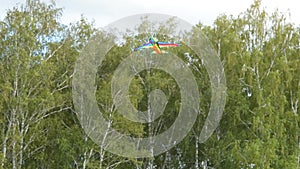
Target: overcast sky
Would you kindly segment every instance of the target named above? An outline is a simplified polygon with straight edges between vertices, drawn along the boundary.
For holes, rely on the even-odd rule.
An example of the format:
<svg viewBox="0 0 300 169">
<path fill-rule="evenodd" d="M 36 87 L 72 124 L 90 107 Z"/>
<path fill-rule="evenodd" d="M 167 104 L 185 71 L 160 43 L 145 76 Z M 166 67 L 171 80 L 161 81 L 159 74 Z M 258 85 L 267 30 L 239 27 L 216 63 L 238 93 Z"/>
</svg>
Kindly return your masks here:
<svg viewBox="0 0 300 169">
<path fill-rule="evenodd" d="M 62 22 L 67 24 L 79 20 L 81 15 L 82 14 L 90 20 L 94 19 L 97 27 L 102 27 L 125 16 L 143 13 L 159 13 L 173 15 L 185 20 L 192 24 L 196 24 L 200 21 L 206 25 L 211 25 L 218 15 L 223 13 L 228 14 L 232 14 L 236 16 L 241 12 L 245 11 L 253 2 L 253 0 L 180 0 L 107 0 L 56 0 L 57 7 L 64 7 Z M 281 11 L 286 13 L 289 9 L 291 13 L 291 21 L 300 26 L 300 0 L 263 0 L 263 6 L 266 7 L 267 11 L 274 11 L 277 7 Z M 2 20 L 8 8 L 10 9 L 17 4 L 25 2 L 25 0 L 0 0 L 0 17 Z M 48 3 L 51 0 L 41 0 Z"/>
</svg>

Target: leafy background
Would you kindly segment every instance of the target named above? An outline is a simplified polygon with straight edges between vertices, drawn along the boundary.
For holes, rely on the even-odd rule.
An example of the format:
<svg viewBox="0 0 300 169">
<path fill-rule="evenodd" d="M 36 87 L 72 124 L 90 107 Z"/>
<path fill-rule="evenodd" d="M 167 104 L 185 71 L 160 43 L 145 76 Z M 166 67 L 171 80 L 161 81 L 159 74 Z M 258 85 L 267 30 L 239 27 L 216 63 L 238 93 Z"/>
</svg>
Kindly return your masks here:
<svg viewBox="0 0 300 169">
<path fill-rule="evenodd" d="M 201 98 L 200 106 L 202 112 L 189 135 L 177 146 L 163 154 L 151 159 L 124 158 L 107 152 L 100 146 L 90 140 L 84 132 L 78 121 L 72 105 L 71 85 L 75 62 L 80 52 L 86 45 L 89 39 L 100 32 L 88 19 L 83 17 L 77 22 L 66 25 L 59 22 L 63 11 L 55 6 L 55 2 L 48 4 L 38 1 L 30 0 L 7 11 L 6 17 L 0 22 L 0 123 L 1 127 L 0 144 L 0 168 L 119 168 L 274 168 L 300 168 L 299 104 L 300 92 L 300 28 L 286 21 L 288 17 L 278 11 L 267 13 L 261 5 L 261 1 L 257 0 L 244 12 L 237 16 L 220 15 L 211 27 L 199 23 L 195 25 L 209 38 L 219 55 L 224 67 L 227 81 L 227 102 L 220 125 L 206 143 L 199 143 L 199 135 L 209 108 L 210 100 L 209 78 L 201 62 L 190 62 L 185 55 L 188 51 L 191 58 L 197 58 L 188 47 L 177 48 L 172 51 L 182 58 L 195 72 L 202 74 L 197 81 Z M 130 89 L 132 103 L 139 109 L 145 109 L 147 105 L 147 92 L 157 88 L 165 91 L 169 101 L 164 115 L 152 125 L 144 125 L 128 121 L 111 108 L 110 83 L 112 73 L 126 52 L 130 52 L 128 45 L 141 43 L 128 36 L 126 43 L 121 46 L 114 47 L 108 54 L 103 67 L 99 68 L 97 79 L 98 86 L 96 94 L 100 108 L 111 122 L 121 133 L 144 138 L 148 133 L 156 134 L 168 128 L 176 117 L 180 101 L 178 87 L 173 78 L 158 69 L 141 72 L 132 82 Z M 173 25 L 161 25 L 166 30 Z M 148 26 L 141 24 L 140 29 Z"/>
</svg>

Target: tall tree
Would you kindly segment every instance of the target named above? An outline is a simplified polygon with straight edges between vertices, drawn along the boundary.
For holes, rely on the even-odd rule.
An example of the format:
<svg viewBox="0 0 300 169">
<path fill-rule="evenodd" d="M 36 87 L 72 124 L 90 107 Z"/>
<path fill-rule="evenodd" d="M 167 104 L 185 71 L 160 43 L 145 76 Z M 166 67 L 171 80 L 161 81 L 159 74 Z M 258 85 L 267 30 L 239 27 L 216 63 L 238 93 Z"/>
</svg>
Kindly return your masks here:
<svg viewBox="0 0 300 169">
<path fill-rule="evenodd" d="M 228 101 L 221 124 L 214 137 L 206 144 L 206 153 L 209 154 L 210 166 L 218 168 L 299 168 L 299 132 L 299 117 L 297 113 L 299 111 L 299 107 L 295 109 L 295 104 L 300 96 L 294 93 L 299 93 L 299 78 L 295 72 L 299 72 L 299 34 L 298 29 L 286 21 L 286 16 L 280 14 L 276 11 L 270 15 L 260 6 L 261 1 L 255 1 L 253 5 L 245 12 L 240 15 L 236 18 L 225 16 L 221 16 L 216 20 L 213 28 L 204 28 L 219 52 L 224 63 L 228 85 Z"/>
<path fill-rule="evenodd" d="M 32 162 L 31 160 L 46 149 L 47 142 L 45 137 L 52 129 L 45 123 L 45 119 L 54 114 L 69 111 L 71 110 L 71 101 L 64 91 L 69 88 L 72 70 L 68 64 L 68 56 L 72 56 L 71 45 L 67 38 L 68 34 L 64 26 L 58 22 L 61 15 L 61 9 L 55 8 L 55 3 L 47 4 L 36 1 L 27 0 L 25 4 L 8 11 L 6 16 L 1 24 L 1 46 L 0 44 L 1 57 L 0 65 L 1 83 L 0 90 L 2 94 L 1 101 L 1 142 L 2 155 L 1 158 L 1 166 L 7 168 L 21 168 L 30 167 L 26 165 Z M 38 167 L 36 163 L 34 166 Z"/>
</svg>

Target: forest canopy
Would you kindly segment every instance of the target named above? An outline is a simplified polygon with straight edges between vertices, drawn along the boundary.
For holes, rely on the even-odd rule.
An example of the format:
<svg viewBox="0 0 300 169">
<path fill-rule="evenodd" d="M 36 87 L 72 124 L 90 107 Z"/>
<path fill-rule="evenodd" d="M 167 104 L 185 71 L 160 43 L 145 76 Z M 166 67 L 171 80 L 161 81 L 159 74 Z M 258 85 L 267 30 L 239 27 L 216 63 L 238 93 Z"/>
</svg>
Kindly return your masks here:
<svg viewBox="0 0 300 169">
<path fill-rule="evenodd" d="M 80 53 L 92 38 L 102 33 L 88 18 L 83 17 L 78 21 L 68 25 L 61 23 L 60 19 L 64 14 L 62 8 L 57 8 L 54 1 L 49 4 L 34 0 L 28 0 L 24 3 L 8 10 L 4 19 L 0 21 L 0 123 L 1 127 L 0 144 L 0 168 L 29 168 L 165 168 L 296 168 L 300 167 L 300 27 L 287 21 L 289 17 L 277 11 L 267 13 L 259 0 L 255 0 L 247 10 L 237 16 L 220 15 L 210 26 L 199 23 L 193 26 L 199 29 L 207 36 L 217 53 L 223 65 L 227 83 L 226 104 L 221 121 L 213 135 L 204 143 L 200 143 L 199 136 L 210 107 L 211 86 L 207 72 L 200 60 L 191 60 L 186 57 L 196 58 L 196 54 L 184 45 L 180 48 L 169 49 L 176 54 L 194 71 L 202 75 L 196 81 L 199 89 L 200 99 L 199 103 L 201 112 L 187 137 L 173 148 L 162 154 L 151 158 L 127 158 L 110 153 L 102 146 L 93 142 L 84 131 L 76 116 L 72 96 L 72 84 L 75 63 Z M 115 46 L 110 50 L 98 71 L 96 79 L 97 87 L 95 94 L 99 108 L 112 127 L 124 134 L 136 137 L 146 137 L 152 134 L 159 134 L 171 126 L 178 115 L 181 100 L 178 84 L 170 75 L 160 70 L 153 69 L 141 72 L 132 80 L 129 88 L 130 100 L 139 110 L 146 110 L 148 105 L 148 94 L 155 89 L 160 89 L 165 93 L 168 101 L 163 115 L 151 125 L 132 122 L 120 115 L 114 108 L 111 96 L 111 81 L 114 70 L 124 58 L 124 52 L 131 52 L 128 45 L 141 43 L 128 35 L 124 44 Z M 174 26 L 171 21 L 168 25 L 161 25 L 160 29 L 167 32 Z M 139 28 L 144 29 L 149 24 L 146 19 Z M 139 38 L 147 38 L 144 34 Z M 162 37 L 169 41 L 169 37 Z"/>
</svg>

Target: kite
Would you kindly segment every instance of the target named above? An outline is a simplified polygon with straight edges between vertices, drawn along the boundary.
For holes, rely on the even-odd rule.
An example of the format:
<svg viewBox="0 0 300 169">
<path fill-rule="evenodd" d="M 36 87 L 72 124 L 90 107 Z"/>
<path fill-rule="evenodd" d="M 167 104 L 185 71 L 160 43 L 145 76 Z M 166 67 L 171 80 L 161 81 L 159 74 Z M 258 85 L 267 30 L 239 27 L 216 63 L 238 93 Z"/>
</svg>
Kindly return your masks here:
<svg viewBox="0 0 300 169">
<path fill-rule="evenodd" d="M 161 48 L 166 47 L 177 47 L 182 45 L 180 44 L 165 42 L 159 42 L 156 38 L 152 37 L 150 37 L 149 42 L 140 46 L 139 47 L 134 49 L 134 51 L 139 51 L 144 49 L 151 48 L 155 50 L 153 51 L 157 54 L 167 53 L 165 51 L 161 50 Z"/>
</svg>

